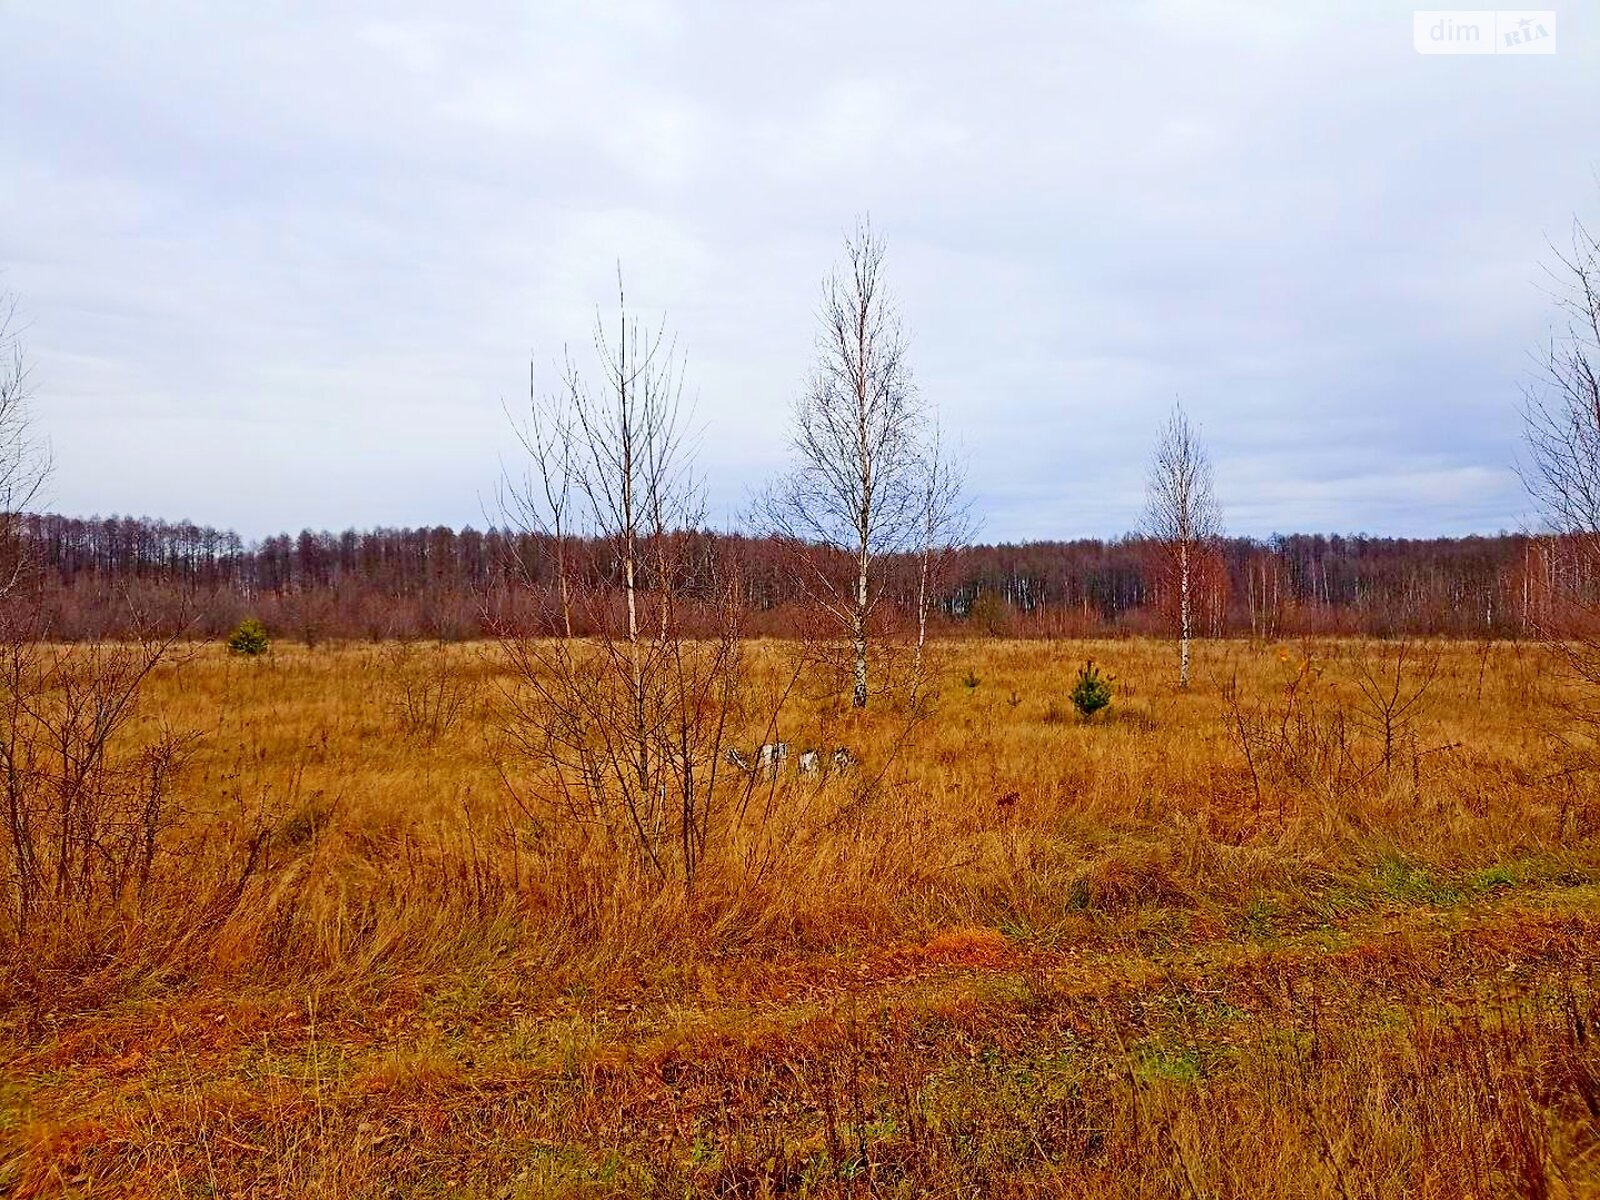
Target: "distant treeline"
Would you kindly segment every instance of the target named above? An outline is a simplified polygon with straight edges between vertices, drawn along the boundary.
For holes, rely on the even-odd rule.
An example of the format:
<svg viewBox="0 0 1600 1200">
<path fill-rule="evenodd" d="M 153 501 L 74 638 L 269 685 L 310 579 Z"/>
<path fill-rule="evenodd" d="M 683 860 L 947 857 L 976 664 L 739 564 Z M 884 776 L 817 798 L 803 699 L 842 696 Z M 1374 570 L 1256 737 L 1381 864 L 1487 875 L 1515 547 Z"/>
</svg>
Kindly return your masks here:
<svg viewBox="0 0 1600 1200">
<path fill-rule="evenodd" d="M 40 514 L 24 519 L 51 634 L 66 640 L 187 624 L 205 636 L 220 634 L 248 615 L 260 616 L 275 634 L 309 640 L 402 637 L 473 638 L 503 627 L 537 628 L 556 611 L 553 543 L 537 535 L 439 527 L 282 535 L 249 544 L 230 531 L 138 518 L 74 518 Z M 1430 634 L 1508 638 L 1526 633 L 1554 573 L 1572 569 L 1549 542 L 1520 535 L 1424 539 L 1291 535 L 1264 540 L 1224 538 L 1201 570 L 1201 634 L 1284 636 L 1306 633 Z M 1152 632 L 1166 627 L 1168 598 L 1145 541 L 1131 538 L 972 546 L 961 551 L 939 573 L 934 625 L 939 633 L 1025 637 Z M 807 606 L 787 549 L 775 541 L 697 532 L 689 562 L 702 564 L 705 582 L 735 580 L 750 633 L 782 635 L 794 629 Z M 887 576 L 887 604 L 913 606 L 919 563 L 908 555 Z M 578 571 L 580 585 L 603 591 L 609 583 L 598 566 Z M 593 564 L 606 560 L 579 545 L 568 561 Z"/>
</svg>

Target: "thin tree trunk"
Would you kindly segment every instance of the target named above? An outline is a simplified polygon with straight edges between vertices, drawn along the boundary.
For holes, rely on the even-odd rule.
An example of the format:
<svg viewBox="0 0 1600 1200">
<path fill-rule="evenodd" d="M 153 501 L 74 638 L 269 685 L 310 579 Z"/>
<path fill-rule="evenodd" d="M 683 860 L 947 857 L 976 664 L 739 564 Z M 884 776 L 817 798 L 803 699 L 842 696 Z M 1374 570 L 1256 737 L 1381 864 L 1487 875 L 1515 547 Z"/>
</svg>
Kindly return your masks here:
<svg viewBox="0 0 1600 1200">
<path fill-rule="evenodd" d="M 1189 549 L 1187 541 L 1182 541 L 1179 546 L 1180 568 L 1180 688 L 1187 689 L 1189 685 L 1190 665 L 1191 601 Z"/>
<path fill-rule="evenodd" d="M 621 532 L 623 536 L 623 567 L 630 663 L 630 680 L 635 751 L 640 801 L 654 805 L 653 777 L 637 611 L 637 583 L 638 523 L 634 491 L 636 460 L 634 413 L 629 394 L 630 386 L 638 386 L 629 376 L 628 340 L 629 330 L 624 314 L 620 325 L 617 380 L 619 424 L 618 433 Z M 650 836 L 655 833 L 658 822 L 653 816 L 646 822 L 646 813 L 634 813 L 634 821 L 642 829 L 648 827 Z"/>
<path fill-rule="evenodd" d="M 930 566 L 930 548 L 925 544 L 921 555 L 919 575 L 917 605 L 918 630 L 913 665 L 913 675 L 914 685 L 920 683 L 927 629 L 928 602 L 927 597 Z"/>
<path fill-rule="evenodd" d="M 555 527 L 556 568 L 558 576 L 558 587 L 562 613 L 564 637 L 570 641 L 573 636 L 568 574 L 567 569 L 565 540 L 559 517 L 557 517 Z"/>
<path fill-rule="evenodd" d="M 859 556 L 855 603 L 851 631 L 853 662 L 852 706 L 863 709 L 867 706 L 868 692 L 868 671 L 866 623 L 869 575 L 869 556 L 864 545 Z"/>
</svg>

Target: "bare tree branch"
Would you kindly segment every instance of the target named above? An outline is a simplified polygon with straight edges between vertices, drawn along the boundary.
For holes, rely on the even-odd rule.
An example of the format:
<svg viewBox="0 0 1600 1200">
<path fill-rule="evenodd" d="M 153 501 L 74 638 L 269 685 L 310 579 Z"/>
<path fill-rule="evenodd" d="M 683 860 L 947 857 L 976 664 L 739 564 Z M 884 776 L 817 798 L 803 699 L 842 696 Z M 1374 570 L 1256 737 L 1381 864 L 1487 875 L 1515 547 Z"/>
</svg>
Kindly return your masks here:
<svg viewBox="0 0 1600 1200">
<path fill-rule="evenodd" d="M 22 532 L 22 517 L 39 499 L 52 468 L 47 448 L 34 436 L 31 418 L 31 377 L 23 348 L 15 295 L 0 289 L 0 600 L 16 592 L 29 576 L 30 559 Z"/>
<path fill-rule="evenodd" d="M 1538 382 L 1524 391 L 1524 457 L 1518 469 L 1545 526 L 1542 543 L 1530 549 L 1530 583 L 1538 589 L 1531 617 L 1542 637 L 1562 658 L 1585 694 L 1572 711 L 1593 728 L 1600 723 L 1600 604 L 1600 374 L 1600 239 L 1575 219 L 1569 250 L 1553 248 L 1550 268 L 1557 306 L 1566 318 L 1566 329 L 1549 345 Z"/>
</svg>

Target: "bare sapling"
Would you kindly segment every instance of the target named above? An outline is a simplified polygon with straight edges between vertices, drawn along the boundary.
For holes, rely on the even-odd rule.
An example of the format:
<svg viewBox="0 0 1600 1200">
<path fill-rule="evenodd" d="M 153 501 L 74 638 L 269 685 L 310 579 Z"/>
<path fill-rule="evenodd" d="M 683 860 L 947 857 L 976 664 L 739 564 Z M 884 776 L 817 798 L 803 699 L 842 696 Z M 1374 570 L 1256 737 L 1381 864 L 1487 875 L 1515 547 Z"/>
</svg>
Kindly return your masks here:
<svg viewBox="0 0 1600 1200">
<path fill-rule="evenodd" d="M 739 580 L 727 566 L 717 538 L 703 531 L 703 507 L 686 440 L 682 357 L 663 327 L 648 331 L 628 312 L 619 281 L 619 306 L 614 333 L 596 319 L 594 346 L 599 375 L 595 386 L 570 360 L 563 384 L 567 409 L 540 427 L 558 431 L 556 451 L 538 434 L 524 444 L 539 497 L 519 496 L 520 512 L 542 503 L 548 513 L 570 490 L 571 512 L 563 515 L 562 540 L 572 533 L 566 553 L 592 556 L 558 593 L 563 619 L 545 625 L 566 631 L 578 617 L 592 637 L 549 639 L 507 629 L 500 639 L 513 671 L 503 722 L 514 754 L 504 773 L 514 795 L 528 808 L 557 813 L 578 841 L 625 854 L 644 874 L 693 888 L 711 843 L 748 780 L 731 780 L 725 754 L 742 716 Z"/>
<path fill-rule="evenodd" d="M 1357 718 L 1359 725 L 1376 740 L 1379 750 L 1370 771 L 1382 770 L 1387 778 L 1393 768 L 1396 749 L 1408 740 L 1414 743 L 1414 728 L 1439 671 L 1439 654 L 1423 643 L 1403 641 L 1386 648 L 1376 663 L 1368 655 L 1354 655 L 1353 678 L 1363 703 Z"/>
<path fill-rule="evenodd" d="M 441 645 L 426 653 L 420 653 L 410 642 L 396 641 L 385 646 L 378 658 L 392 690 L 388 706 L 393 719 L 405 735 L 431 744 L 436 743 L 474 710 L 481 690 L 471 658 L 464 654 L 452 654 Z"/>
<path fill-rule="evenodd" d="M 920 692 L 927 676 L 928 621 L 935 599 L 955 563 L 961 548 L 971 537 L 973 525 L 970 509 L 965 499 L 965 464 L 948 449 L 941 424 L 934 418 L 927 441 L 921 448 L 917 479 L 917 576 L 915 600 L 916 633 L 911 675 L 911 691 L 914 698 Z"/>
<path fill-rule="evenodd" d="M 1600 238 L 1575 220 L 1569 249 L 1554 251 L 1549 271 L 1565 328 L 1546 351 L 1539 377 L 1524 393 L 1524 453 L 1520 468 L 1523 482 L 1541 518 L 1545 570 L 1530 574 L 1529 584 L 1541 593 L 1527 606 L 1539 636 L 1564 664 L 1575 689 L 1568 708 L 1581 726 L 1600 730 Z"/>
<path fill-rule="evenodd" d="M 1197 430 L 1179 404 L 1160 433 L 1147 480 L 1144 530 L 1157 550 L 1163 583 L 1176 594 L 1179 647 L 1179 686 L 1187 690 L 1190 680 L 1191 638 L 1195 624 L 1199 585 L 1208 554 L 1220 534 L 1220 510 L 1214 497 L 1211 461 Z"/>
</svg>

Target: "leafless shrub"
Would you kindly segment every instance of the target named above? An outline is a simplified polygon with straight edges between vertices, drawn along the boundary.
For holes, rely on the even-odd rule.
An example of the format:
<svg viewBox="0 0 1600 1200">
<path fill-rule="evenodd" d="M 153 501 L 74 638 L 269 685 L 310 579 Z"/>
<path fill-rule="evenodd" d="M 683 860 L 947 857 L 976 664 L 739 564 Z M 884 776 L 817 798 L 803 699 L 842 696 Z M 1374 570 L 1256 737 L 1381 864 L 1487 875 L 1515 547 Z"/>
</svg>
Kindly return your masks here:
<svg viewBox="0 0 1600 1200">
<path fill-rule="evenodd" d="M 1312 789 L 1333 796 L 1378 780 L 1389 781 L 1401 747 L 1409 751 L 1414 791 L 1419 791 L 1423 761 L 1430 755 L 1454 749 L 1454 745 L 1418 748 L 1418 725 L 1439 669 L 1438 653 L 1421 643 L 1399 642 L 1352 654 L 1348 671 L 1330 672 L 1328 660 L 1319 661 L 1309 646 L 1297 660 L 1285 653 L 1284 661 L 1294 666 L 1294 674 L 1276 695 L 1263 699 L 1249 699 L 1241 693 L 1236 672 L 1220 687 L 1225 722 L 1249 771 L 1257 812 L 1270 784 Z M 1335 673 L 1345 681 L 1336 686 Z"/>
<path fill-rule="evenodd" d="M 15 633 L 0 642 L 0 769 L 4 775 L 4 916 L 7 940 L 22 946 L 37 926 L 79 925 L 126 903 L 141 904 L 149 890 L 157 857 L 179 818 L 171 786 L 195 744 L 195 735 L 164 730 L 141 737 L 129 737 L 141 690 L 148 676 L 170 651 L 170 641 L 55 647 Z"/>
<path fill-rule="evenodd" d="M 613 340 L 597 317 L 594 342 L 604 382 L 594 390 L 569 360 L 564 382 L 567 417 L 552 429 L 566 442 L 559 450 L 542 451 L 539 435 L 525 441 L 537 490 L 518 492 L 521 512 L 537 511 L 568 490 L 575 499 L 573 524 L 583 523 L 584 546 L 598 547 L 597 561 L 576 576 L 601 583 L 563 592 L 562 629 L 576 607 L 595 637 L 546 639 L 508 631 L 500 640 L 512 668 L 503 723 L 512 754 L 505 781 L 531 814 L 555 812 L 580 844 L 596 838 L 608 849 L 628 854 L 658 879 L 676 878 L 691 889 L 720 821 L 754 786 L 754 775 L 734 781 L 725 753 L 742 711 L 738 581 L 726 570 L 715 538 L 701 532 L 702 505 L 690 468 L 682 416 L 682 359 L 664 331 L 646 332 L 628 313 L 619 283 L 619 329 Z M 715 633 L 691 638 L 689 625 Z"/>
<path fill-rule="evenodd" d="M 391 690 L 388 706 L 389 714 L 406 736 L 435 743 L 451 730 L 462 717 L 471 713 L 481 694 L 481 686 L 468 664 L 442 647 L 423 652 L 410 643 L 396 642 L 385 647 L 380 658 L 384 676 Z"/>
<path fill-rule="evenodd" d="M 48 640 L 27 545 L 19 535 L 23 509 L 37 497 L 50 468 L 47 455 L 29 435 L 28 378 L 13 326 L 11 304 L 0 295 L 0 966 L 0 1004 L 31 994 L 36 1004 L 59 996 L 62 978 L 75 978 L 84 961 L 103 969 L 141 937 L 159 958 L 197 935 L 215 931 L 239 903 L 267 843 L 259 821 L 240 838 L 184 839 L 177 783 L 197 743 L 198 735 L 140 721 L 139 701 L 152 672 L 170 659 L 183 619 L 168 623 L 165 636 L 142 632 L 122 641 L 65 645 Z M 136 611 L 130 621 L 137 631 L 151 628 Z"/>
<path fill-rule="evenodd" d="M 1381 743 L 1381 753 L 1371 768 L 1374 772 L 1381 767 L 1386 776 L 1392 769 L 1396 745 L 1412 736 L 1417 719 L 1422 715 L 1428 693 L 1438 675 L 1439 655 L 1424 644 L 1402 641 L 1385 648 L 1379 661 L 1375 663 L 1366 655 L 1356 655 L 1353 668 L 1354 681 L 1363 702 L 1357 717 L 1361 727 Z"/>
<path fill-rule="evenodd" d="M 1299 661 L 1294 675 L 1275 696 L 1258 701 L 1241 694 L 1236 673 L 1220 688 L 1227 724 L 1244 758 L 1251 777 L 1256 809 L 1260 812 L 1267 782 L 1281 782 L 1296 786 L 1314 786 L 1336 792 L 1362 775 L 1351 749 L 1351 726 L 1344 708 L 1325 680 L 1325 667 L 1308 653 Z"/>
</svg>

